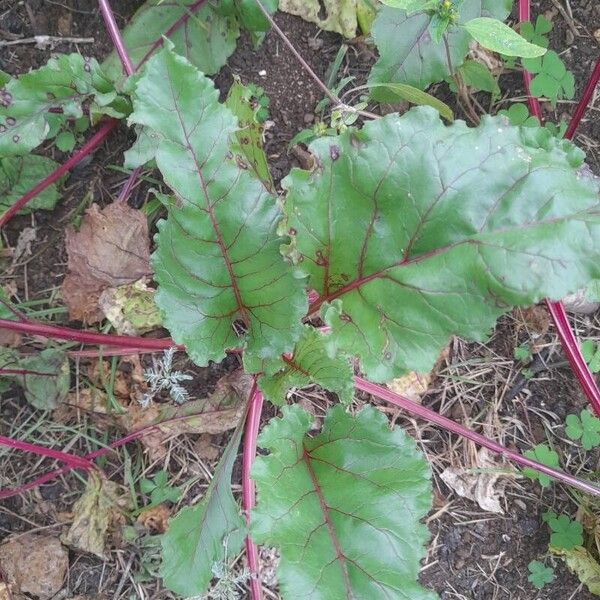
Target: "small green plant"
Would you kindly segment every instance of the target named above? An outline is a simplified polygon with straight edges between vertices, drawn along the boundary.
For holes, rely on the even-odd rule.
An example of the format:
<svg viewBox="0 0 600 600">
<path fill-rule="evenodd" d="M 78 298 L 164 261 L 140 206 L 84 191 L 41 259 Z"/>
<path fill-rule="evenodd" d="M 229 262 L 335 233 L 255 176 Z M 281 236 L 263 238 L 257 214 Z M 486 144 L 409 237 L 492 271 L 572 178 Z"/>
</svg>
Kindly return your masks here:
<svg viewBox="0 0 600 600">
<path fill-rule="evenodd" d="M 172 366 L 173 358 L 176 351 L 173 347 L 164 352 L 163 356 L 160 360 L 153 359 L 153 367 L 145 371 L 144 376 L 150 387 L 149 391 L 143 397 L 141 403 L 143 407 L 147 407 L 158 394 L 164 390 L 168 391 L 169 395 L 176 403 L 181 404 L 187 400 L 189 395 L 187 391 L 180 383 L 184 381 L 192 380 L 193 377 L 179 371 L 173 371 Z"/>
<path fill-rule="evenodd" d="M 528 576 L 528 580 L 532 585 L 538 589 L 543 589 L 548 584 L 555 580 L 554 568 L 548 567 L 540 561 L 534 560 L 529 563 L 528 568 L 530 575 Z"/>
<path fill-rule="evenodd" d="M 551 534 L 550 545 L 556 548 L 566 550 L 570 550 L 583 544 L 583 527 L 581 523 L 573 520 L 567 515 L 562 514 L 560 516 L 553 512 L 547 512 L 543 514 L 543 520 L 550 526 Z"/>
<path fill-rule="evenodd" d="M 525 452 L 525 456 L 541 463 L 547 466 L 555 468 L 559 468 L 559 458 L 557 453 L 545 444 L 538 444 L 533 448 Z M 534 480 L 538 480 L 542 487 L 546 487 L 550 485 L 551 479 L 549 476 L 529 468 L 524 468 L 523 473 L 524 475 Z"/>
<path fill-rule="evenodd" d="M 584 408 L 579 415 L 572 414 L 567 416 L 566 421 L 565 434 L 572 440 L 580 440 L 584 449 L 588 451 L 600 445 L 600 420 L 588 410 Z"/>
<path fill-rule="evenodd" d="M 596 373 L 600 372 L 600 345 L 596 344 L 593 340 L 585 340 L 581 345 L 581 350 L 582 354 L 592 373 Z"/>
<path fill-rule="evenodd" d="M 516 360 L 521 362 L 526 363 L 530 362 L 532 358 L 532 355 L 530 347 L 528 344 L 522 344 L 514 348 L 513 355 Z"/>
<path fill-rule="evenodd" d="M 157 505 L 167 501 L 169 502 L 176 503 L 182 494 L 179 488 L 171 486 L 168 481 L 168 476 L 165 470 L 161 470 L 151 479 L 142 478 L 140 482 L 140 491 L 150 497 L 151 505 Z"/>
<path fill-rule="evenodd" d="M 575 82 L 573 74 L 568 70 L 559 55 L 554 50 L 548 50 L 544 56 L 525 58 L 521 61 L 524 68 L 535 75 L 530 84 L 530 93 L 539 98 L 548 98 L 554 107 L 559 99 L 573 99 L 575 92 Z M 530 42 L 544 48 L 548 48 L 549 42 L 547 34 L 552 30 L 553 24 L 542 16 L 538 16 L 535 26 L 528 22 L 522 24 L 521 31 L 522 36 Z"/>
</svg>

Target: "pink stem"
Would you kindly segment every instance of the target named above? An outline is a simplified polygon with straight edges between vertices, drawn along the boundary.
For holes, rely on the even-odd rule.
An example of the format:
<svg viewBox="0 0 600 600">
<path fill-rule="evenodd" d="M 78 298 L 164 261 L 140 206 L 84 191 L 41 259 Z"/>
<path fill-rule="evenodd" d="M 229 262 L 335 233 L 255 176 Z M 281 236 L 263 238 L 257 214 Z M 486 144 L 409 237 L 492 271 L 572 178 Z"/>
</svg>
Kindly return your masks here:
<svg viewBox="0 0 600 600">
<path fill-rule="evenodd" d="M 366 392 L 398 407 L 413 415 L 442 427 L 447 430 L 470 440 L 524 467 L 532 468 L 553 478 L 592 495 L 600 497 L 600 488 L 586 481 L 539 463 L 505 447 L 498 443 L 455 422 L 441 415 L 430 409 L 416 403 L 381 386 L 372 383 L 360 377 L 354 378 L 356 388 Z"/>
<path fill-rule="evenodd" d="M 0 445 L 46 457 L 56 459 L 65 463 L 71 468 L 91 469 L 95 467 L 89 460 L 60 451 L 18 440 L 0 436 Z"/>
<path fill-rule="evenodd" d="M 101 349 L 95 349 L 72 351 L 67 352 L 68 356 L 75 359 L 90 358 L 97 358 L 101 357 L 105 358 L 119 356 L 126 356 L 140 354 L 148 354 L 161 352 L 163 350 L 155 349 L 127 348 L 104 347 Z"/>
<path fill-rule="evenodd" d="M 31 335 L 39 335 L 48 338 L 79 342 L 83 344 L 95 344 L 122 347 L 130 350 L 134 347 L 149 350 L 164 350 L 175 346 L 182 351 L 183 346 L 178 346 L 169 338 L 156 339 L 139 337 L 101 334 L 59 326 L 54 326 L 30 322 L 21 322 L 4 319 L 0 319 L 0 329 L 8 329 Z"/>
<path fill-rule="evenodd" d="M 0 368 L 0 376 L 22 375 L 25 376 L 38 376 L 55 377 L 57 373 L 47 373 L 23 369 Z"/>
<path fill-rule="evenodd" d="M 86 143 L 61 166 L 30 190 L 0 216 L 0 227 L 2 227 L 30 201 L 49 186 L 59 179 L 88 155 L 98 146 L 99 146 L 108 135 L 118 124 L 117 120 L 111 119 L 103 124 L 102 126 Z"/>
<path fill-rule="evenodd" d="M 155 41 L 137 65 L 136 70 L 140 68 L 156 50 L 162 46 L 165 38 L 167 38 L 175 32 L 180 27 L 188 21 L 190 17 L 194 14 L 205 4 L 207 0 L 198 0 L 193 4 L 186 8 L 186 12 L 176 21 L 167 30 L 163 35 Z"/>
<path fill-rule="evenodd" d="M 600 416 L 600 391 L 595 379 L 588 366 L 581 352 L 580 346 L 571 327 L 564 307 L 561 302 L 553 302 L 546 299 L 546 304 L 555 324 L 564 351 L 567 357 L 572 369 L 576 375 L 582 388 L 596 415 Z"/>
<path fill-rule="evenodd" d="M 574 333 L 570 325 L 563 305 L 559 302 L 553 302 L 547 299 L 546 303 L 554 322 L 564 351 L 575 374 L 595 413 L 600 417 L 600 391 L 594 377 L 583 357 Z M 584 95 L 577 108 L 570 122 L 565 137 L 571 139 L 576 131 L 591 99 L 600 76 L 600 58 L 585 89 Z M 531 96 L 528 86 L 532 76 L 525 70 L 523 76 L 529 99 L 530 112 L 541 121 L 542 120 L 540 103 L 537 98 Z M 519 0 L 519 17 L 521 22 L 530 20 L 530 0 Z"/>
<path fill-rule="evenodd" d="M 263 395 L 255 383 L 250 398 L 244 436 L 242 471 L 242 504 L 247 526 L 250 526 L 251 511 L 255 504 L 255 485 L 250 476 L 251 467 L 256 456 L 257 440 L 263 404 Z M 247 559 L 251 575 L 250 582 L 251 600 L 262 600 L 262 587 L 260 581 L 258 551 L 257 547 L 248 534 L 245 541 Z"/>
<path fill-rule="evenodd" d="M 177 417 L 147 426 L 128 434 L 112 443 L 108 446 L 91 452 L 80 460 L 91 461 L 107 454 L 113 450 L 138 439 L 154 431 L 159 431 L 161 426 L 198 417 L 197 416 L 187 416 Z M 48 472 L 32 481 L 13 489 L 5 490 L 0 491 L 0 501 L 31 490 L 50 481 L 71 470 L 79 467 L 67 465 L 53 471 Z"/>
<path fill-rule="evenodd" d="M 140 174 L 142 170 L 142 167 L 138 167 L 132 171 L 120 192 L 117 202 L 125 202 L 128 200 Z"/>
<path fill-rule="evenodd" d="M 108 0 L 99 0 L 99 6 L 108 32 L 121 62 L 125 73 L 127 76 L 131 76 L 134 72 L 134 68 L 125 46 L 120 32 L 115 19 L 114 14 L 109 4 Z"/>
<path fill-rule="evenodd" d="M 543 119 L 542 115 L 541 106 L 538 99 L 531 94 L 530 87 L 532 79 L 532 75 L 528 71 L 523 71 L 523 79 L 528 98 L 529 109 L 531 114 L 536 117 L 537 117 L 541 124 Z M 531 20 L 530 4 L 529 0 L 519 0 L 519 18 L 520 22 L 526 22 Z"/>
<path fill-rule="evenodd" d="M 596 62 L 595 67 L 584 91 L 582 98 L 577 107 L 572 117 L 566 132 L 565 137 L 568 139 L 572 139 L 590 103 L 600 78 L 600 56 Z"/>
</svg>

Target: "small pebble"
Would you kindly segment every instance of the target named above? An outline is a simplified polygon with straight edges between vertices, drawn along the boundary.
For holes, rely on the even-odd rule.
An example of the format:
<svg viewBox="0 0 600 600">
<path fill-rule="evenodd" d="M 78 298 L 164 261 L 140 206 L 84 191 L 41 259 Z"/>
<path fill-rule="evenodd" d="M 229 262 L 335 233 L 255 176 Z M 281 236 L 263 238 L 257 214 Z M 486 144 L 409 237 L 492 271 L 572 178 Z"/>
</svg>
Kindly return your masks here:
<svg viewBox="0 0 600 600">
<path fill-rule="evenodd" d="M 314 120 L 314 115 L 310 113 L 306 113 L 304 116 L 304 122 L 305 124 L 309 124 L 313 122 Z"/>
</svg>

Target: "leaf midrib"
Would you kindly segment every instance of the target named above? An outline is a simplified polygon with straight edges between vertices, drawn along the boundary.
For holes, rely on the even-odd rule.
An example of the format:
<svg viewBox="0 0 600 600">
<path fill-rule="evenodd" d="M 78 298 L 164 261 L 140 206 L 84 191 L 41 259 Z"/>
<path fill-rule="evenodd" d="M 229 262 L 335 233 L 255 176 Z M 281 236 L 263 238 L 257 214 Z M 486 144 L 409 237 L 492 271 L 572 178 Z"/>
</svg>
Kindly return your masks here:
<svg viewBox="0 0 600 600">
<path fill-rule="evenodd" d="M 172 78 L 170 75 L 169 80 L 170 89 L 176 114 L 180 124 L 185 141 L 185 146 L 193 160 L 200 183 L 206 206 L 206 210 L 216 237 L 217 246 L 218 245 L 230 278 L 231 286 L 241 318 L 246 326 L 250 327 L 250 321 L 245 304 L 243 302 L 240 290 L 233 270 L 233 266 L 228 254 L 219 225 L 215 217 L 213 207 L 210 201 L 210 197 L 205 179 L 198 158 L 189 138 L 187 129 L 184 124 L 177 99 L 172 84 Z"/>
</svg>

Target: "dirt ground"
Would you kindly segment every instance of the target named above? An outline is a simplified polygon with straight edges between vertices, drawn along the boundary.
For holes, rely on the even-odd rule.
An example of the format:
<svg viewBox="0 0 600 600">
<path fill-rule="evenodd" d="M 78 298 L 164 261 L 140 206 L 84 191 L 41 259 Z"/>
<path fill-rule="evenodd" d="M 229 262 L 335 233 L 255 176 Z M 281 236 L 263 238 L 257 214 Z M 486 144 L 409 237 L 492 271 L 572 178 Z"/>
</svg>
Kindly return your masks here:
<svg viewBox="0 0 600 600">
<path fill-rule="evenodd" d="M 539 485 L 512 475 L 511 465 L 497 463 L 495 468 L 505 475 L 500 495 L 504 514 L 485 512 L 476 503 L 459 498 L 438 476 L 446 467 L 474 467 L 477 448 L 438 429 L 386 408 L 391 420 L 405 426 L 417 440 L 431 462 L 434 473 L 435 503 L 427 522 L 433 537 L 421 574 L 422 583 L 438 592 L 442 600 L 587 600 L 593 597 L 558 559 L 549 558 L 547 562 L 556 566 L 556 581 L 538 593 L 527 580 L 529 561 L 546 558 L 549 535 L 540 515 L 549 509 L 574 515 L 581 504 L 597 513 L 600 508 L 556 484 L 542 491 Z M 599 453 L 584 453 L 564 437 L 564 418 L 587 405 L 542 308 L 535 313 L 518 310 L 501 320 L 490 341 L 484 345 L 453 340 L 448 355 L 423 403 L 522 452 L 536 443 L 550 441 L 568 470 L 589 478 L 597 478 Z M 4 234 L 6 246 L 14 247 L 23 228 L 34 226 L 38 232 L 30 256 L 11 273 L 0 273 L 0 284 L 13 286 L 21 300 L 45 300 L 48 308 L 62 305 L 55 297 L 66 270 L 64 230 L 93 201 L 105 206 L 115 198 L 127 175 L 117 169 L 132 138 L 124 127 L 113 133 L 90 161 L 77 167 L 64 186 L 64 196 L 56 211 L 13 219 Z M 263 87 L 271 102 L 266 148 L 273 177 L 278 183 L 291 167 L 301 165 L 302 153 L 288 153 L 287 145 L 295 134 L 316 120 L 315 106 L 323 96 L 275 34 L 270 33 L 257 51 L 243 34 L 236 51 L 215 81 L 225 94 L 234 74 Z M 42 34 L 95 39 L 93 43 L 56 44 L 55 52 L 76 51 L 102 59 L 111 48 L 95 6 L 90 0 L 0 0 L 0 39 L 12 40 Z M 72 551 L 64 598 L 170 598 L 154 577 L 145 580 L 138 575 L 148 555 L 140 540 L 119 546 L 106 561 Z M 54 422 L 49 415 L 29 408 L 15 387 L 0 398 L 0 433 L 85 453 L 120 435 L 116 429 L 107 430 L 83 412 L 67 425 Z M 545 14 L 553 20 L 552 44 L 576 76 L 578 98 L 600 50 L 595 32 L 600 31 L 600 5 L 597 0 L 546 0 L 533 3 L 533 14 Z M 181 485 L 193 476 L 195 482 L 187 487 L 180 506 L 198 499 L 208 484 L 216 459 L 197 456 L 197 436 L 189 434 L 170 441 L 165 458 L 153 461 L 139 445 L 131 444 L 100 464 L 115 482 L 125 483 L 133 462 L 144 476 L 164 468 L 170 475 L 170 484 Z M 62 531 L 84 482 L 72 473 L 25 495 L 0 502 L 0 538 L 31 531 Z M 325 78 L 343 40 L 289 15 L 278 15 L 277 22 L 319 76 Z M 50 468 L 48 462 L 0 450 L 0 487 L 13 487 Z M 0 68 L 13 75 L 44 64 L 51 51 L 25 44 L 0 48 Z M 575 141 L 587 152 L 590 167 L 600 176 L 600 101 L 595 101 Z M 338 76 L 355 75 L 357 84 L 363 83 L 376 57 L 364 40 L 352 41 Z M 196 373 L 192 396 L 201 398 L 212 390 L 221 375 L 240 366 L 234 356 L 225 365 L 196 370 L 181 358 L 177 367 Z M 513 358 L 514 347 L 532 342 L 542 367 L 529 380 L 523 377 L 524 366 Z M 499 80 L 504 95 L 496 110 L 524 96 L 519 74 L 509 74 Z M 600 340 L 600 314 L 571 319 L 581 339 Z M 138 207 L 146 200 L 154 173 L 147 172 L 132 194 L 131 204 Z M 547 119 L 569 118 L 574 102 L 559 102 L 556 109 L 544 105 Z M 141 1 L 127 0 L 114 4 L 122 27 Z M 320 415 L 330 401 L 321 394 L 308 392 L 301 397 Z M 267 578 L 264 588 L 267 598 L 278 598 L 276 582 Z M 274 554 L 263 551 L 265 572 L 273 571 Z M 223 448 L 227 434 L 211 438 L 213 448 Z M 46 152 L 60 162 L 65 157 L 54 148 Z M 58 312 L 57 321 L 66 321 L 65 314 Z M 449 97 L 441 85 L 438 94 Z M 490 104 L 484 94 L 480 102 Z"/>
</svg>

